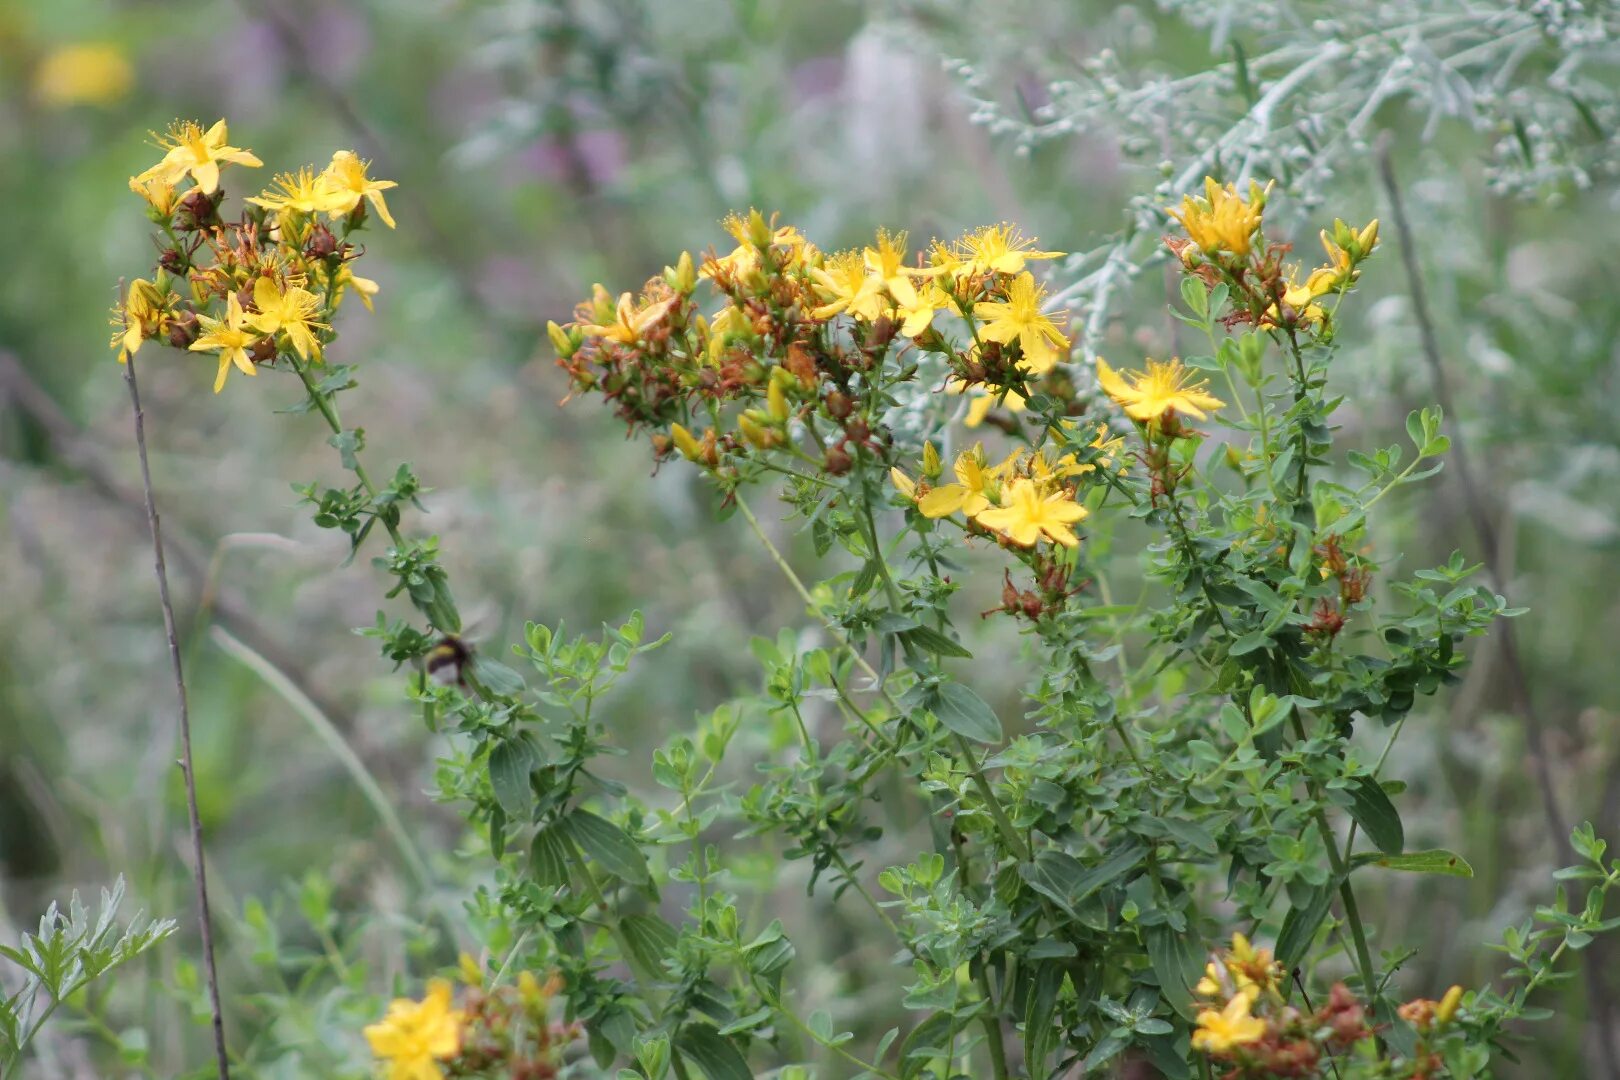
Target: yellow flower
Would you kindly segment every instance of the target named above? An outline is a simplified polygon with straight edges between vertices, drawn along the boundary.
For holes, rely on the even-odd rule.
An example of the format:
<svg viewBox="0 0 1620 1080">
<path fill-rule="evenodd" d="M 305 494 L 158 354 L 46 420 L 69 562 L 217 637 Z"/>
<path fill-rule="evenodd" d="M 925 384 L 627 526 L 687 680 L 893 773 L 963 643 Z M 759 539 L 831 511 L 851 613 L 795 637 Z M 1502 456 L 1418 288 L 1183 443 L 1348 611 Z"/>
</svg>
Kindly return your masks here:
<svg viewBox="0 0 1620 1080">
<path fill-rule="evenodd" d="M 1192 373 L 1176 359 L 1164 364 L 1149 359 L 1146 373 L 1130 372 L 1121 377 L 1099 356 L 1097 362 L 1099 385 L 1133 419 L 1146 422 L 1156 422 L 1170 410 L 1199 419 L 1204 419 L 1206 410 L 1222 408 L 1226 404 L 1206 392 L 1207 381 L 1188 382 Z"/>
<path fill-rule="evenodd" d="M 348 289 L 353 288 L 368 311 L 374 310 L 372 298 L 380 291 L 380 287 L 376 281 L 356 275 L 346 262 L 337 271 L 335 284 L 333 284 L 333 310 L 339 308 Z M 314 264 L 314 272 L 318 284 L 324 289 L 332 278 L 323 261 Z"/>
<path fill-rule="evenodd" d="M 1072 547 L 1078 544 L 1078 538 L 1069 526 L 1084 519 L 1089 513 L 1062 493 L 1042 494 L 1035 479 L 1019 479 L 1012 482 L 1002 496 L 1003 506 L 981 512 L 976 519 L 979 524 L 1007 535 L 1013 542 L 1026 547 L 1032 545 L 1043 535 L 1058 543 Z"/>
<path fill-rule="evenodd" d="M 247 324 L 264 334 L 284 333 L 300 358 L 308 360 L 312 355 L 320 360 L 320 344 L 313 331 L 327 327 L 314 319 L 320 308 L 319 299 L 306 289 L 290 284 L 282 291 L 268 278 L 260 276 L 254 286 L 254 304 L 259 309 L 258 314 L 248 317 Z"/>
<path fill-rule="evenodd" d="M 278 213 L 295 212 L 310 214 L 337 210 L 342 198 L 335 194 L 324 181 L 324 174 L 316 174 L 312 166 L 303 166 L 295 173 L 286 172 L 278 174 L 273 180 L 272 186 L 257 196 L 248 197 L 244 201 Z"/>
<path fill-rule="evenodd" d="M 395 228 L 395 222 L 388 209 L 382 192 L 397 186 L 397 182 L 369 179 L 365 173 L 370 163 L 361 160 L 353 151 L 339 150 L 333 154 L 331 161 L 319 178 L 329 197 L 326 208 L 334 220 L 353 212 L 363 199 L 369 202 L 381 220 L 390 228 Z"/>
<path fill-rule="evenodd" d="M 991 494 L 994 490 L 999 470 L 985 467 L 983 447 L 977 444 L 973 449 L 959 454 L 954 465 L 954 471 L 958 482 L 932 488 L 919 502 L 919 509 L 925 517 L 938 519 L 959 511 L 972 519 L 992 507 Z"/>
<path fill-rule="evenodd" d="M 204 331 L 190 347 L 191 351 L 216 351 L 220 353 L 219 365 L 213 391 L 218 394 L 225 384 L 228 373 L 233 364 L 247 376 L 256 376 L 257 370 L 246 350 L 257 341 L 258 335 L 250 330 L 235 292 L 227 295 L 227 314 L 223 321 L 199 315 L 198 320 Z"/>
<path fill-rule="evenodd" d="M 1034 250 L 1035 238 L 1025 238 L 1015 226 L 997 225 L 984 228 L 962 239 L 966 273 L 990 272 L 1016 274 L 1024 271 L 1027 260 L 1042 260 L 1062 257 L 1063 252 Z"/>
<path fill-rule="evenodd" d="M 1191 1036 L 1192 1048 L 1209 1053 L 1223 1053 L 1235 1047 L 1257 1042 L 1265 1035 L 1266 1027 L 1265 1022 L 1250 1015 L 1250 998 L 1240 993 L 1230 1000 L 1223 1011 L 1203 1010 L 1197 1017 L 1198 1026 Z"/>
<path fill-rule="evenodd" d="M 985 301 L 974 305 L 974 317 L 986 321 L 980 333 L 985 339 L 1003 344 L 1018 343 L 1022 351 L 1021 368 L 1038 375 L 1048 372 L 1068 350 L 1070 340 L 1059 331 L 1054 321 L 1040 310 L 1045 293 L 1027 271 L 1014 278 L 1007 290 L 1005 301 Z"/>
<path fill-rule="evenodd" d="M 882 316 L 888 306 L 883 295 L 883 280 L 868 274 L 862 252 L 848 251 L 830 257 L 824 267 L 811 270 L 811 275 L 827 302 L 813 310 L 812 314 L 819 319 L 830 318 L 842 312 L 869 323 Z"/>
<path fill-rule="evenodd" d="M 893 234 L 881 228 L 876 235 L 876 247 L 866 247 L 863 252 L 863 263 L 867 271 L 877 277 L 903 311 L 909 309 L 915 315 L 922 305 L 915 288 L 909 279 L 913 277 L 928 277 L 938 274 L 937 270 L 906 267 L 905 231 Z M 914 336 L 926 328 L 926 321 L 915 331 L 902 331 L 907 336 Z M 926 318 L 931 321 L 931 310 Z"/>
<path fill-rule="evenodd" d="M 672 297 L 650 304 L 638 310 L 633 303 L 631 292 L 623 292 L 618 299 L 612 323 L 582 325 L 580 329 L 588 336 L 604 338 L 632 346 L 669 311 L 676 298 Z"/>
<path fill-rule="evenodd" d="M 902 336 L 913 338 L 925 333 L 931 326 L 937 312 L 951 306 L 951 297 L 934 282 L 930 281 L 923 284 L 922 288 L 913 290 L 912 301 L 900 303 L 898 313 L 903 320 L 900 330 Z"/>
<path fill-rule="evenodd" d="M 975 428 L 981 425 L 991 409 L 998 404 L 1015 414 L 1026 411 L 1027 403 L 1022 396 L 1011 390 L 993 392 L 982 386 L 971 386 L 957 379 L 948 379 L 945 385 L 945 392 L 952 394 L 969 394 L 969 402 L 963 424 L 968 428 Z"/>
<path fill-rule="evenodd" d="M 46 55 L 34 72 L 33 87 L 37 99 L 47 107 L 60 108 L 81 104 L 104 105 L 117 101 L 126 95 L 134 80 L 134 72 L 122 49 L 112 43 L 81 43 L 57 48 Z"/>
<path fill-rule="evenodd" d="M 166 314 L 163 298 L 154 284 L 143 279 L 135 279 L 128 289 L 123 306 L 114 310 L 113 324 L 116 330 L 110 345 L 118 350 L 118 362 L 125 363 L 137 352 L 146 337 L 155 335 L 161 330 Z"/>
<path fill-rule="evenodd" d="M 386 1080 L 443 1080 L 445 1073 L 438 1063 L 456 1057 L 461 1051 L 463 1014 L 451 1008 L 451 985 L 443 979 L 429 982 L 427 995 L 420 1003 L 406 999 L 394 999 L 381 1022 L 365 1026 L 364 1033 L 374 1054 L 387 1062 Z"/>
<path fill-rule="evenodd" d="M 1224 250 L 1240 257 L 1249 255 L 1253 235 L 1261 224 L 1263 207 L 1271 187 L 1270 183 L 1263 189 L 1251 181 L 1248 201 L 1238 195 L 1233 185 L 1220 186 L 1212 177 L 1205 177 L 1203 197 L 1189 195 L 1185 197 L 1180 208 L 1169 212 L 1180 222 L 1190 237 L 1207 255 Z"/>
<path fill-rule="evenodd" d="M 205 132 L 198 123 L 191 121 L 180 122 L 171 126 L 167 135 L 159 138 L 159 147 L 167 152 L 163 160 L 142 174 L 142 179 L 152 174 L 161 177 L 173 185 L 189 173 L 204 194 L 211 194 L 217 189 L 222 165 L 231 163 L 254 167 L 262 165 L 261 161 L 249 151 L 228 145 L 227 121 L 221 119 Z"/>
<path fill-rule="evenodd" d="M 129 189 L 144 198 L 152 208 L 161 218 L 168 218 L 173 212 L 178 201 L 176 195 L 174 184 L 157 175 L 149 172 L 129 179 Z"/>
</svg>

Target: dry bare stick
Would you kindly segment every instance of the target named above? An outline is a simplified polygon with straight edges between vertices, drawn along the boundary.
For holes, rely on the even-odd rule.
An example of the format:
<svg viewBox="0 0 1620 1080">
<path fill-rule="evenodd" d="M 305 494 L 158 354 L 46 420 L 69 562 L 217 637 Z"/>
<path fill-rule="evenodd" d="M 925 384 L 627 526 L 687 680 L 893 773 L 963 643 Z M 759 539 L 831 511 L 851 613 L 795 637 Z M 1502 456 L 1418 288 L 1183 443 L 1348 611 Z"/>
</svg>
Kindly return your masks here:
<svg viewBox="0 0 1620 1080">
<path fill-rule="evenodd" d="M 185 783 L 197 898 L 199 926 L 204 956 L 204 966 L 212 1013 L 212 1024 L 219 1080 L 229 1080 L 229 1068 L 215 958 L 202 838 L 193 765 L 188 704 L 177 628 L 169 593 L 159 518 L 156 510 L 144 432 L 144 417 L 139 398 L 134 355 L 129 355 L 125 367 L 125 377 L 132 404 L 135 434 L 141 471 L 147 517 L 153 544 L 156 577 L 179 705 L 179 729 L 182 753 L 180 763 Z"/>
<path fill-rule="evenodd" d="M 1505 564 L 1502 544 L 1474 472 L 1444 370 L 1438 341 L 1428 304 L 1414 241 L 1393 163 L 1390 133 L 1382 133 L 1376 147 L 1380 176 L 1390 208 L 1398 246 L 1407 277 L 1414 316 L 1419 329 L 1421 349 L 1431 379 L 1433 393 L 1444 413 L 1452 418 L 1451 453 L 1467 513 L 1484 553 L 1485 564 L 1496 588 L 1505 587 L 1511 568 Z M 1512 707 L 1522 721 L 1529 750 L 1530 769 L 1540 796 L 1551 842 L 1564 861 L 1573 859 L 1567 823 L 1558 803 L 1541 721 L 1535 709 L 1529 681 L 1519 649 L 1514 623 L 1503 619 L 1497 632 Z M 1613 1080 L 1620 1075 L 1611 1038 L 1610 1004 L 1593 950 L 1582 951 L 1582 966 L 1603 1075 Z"/>
</svg>

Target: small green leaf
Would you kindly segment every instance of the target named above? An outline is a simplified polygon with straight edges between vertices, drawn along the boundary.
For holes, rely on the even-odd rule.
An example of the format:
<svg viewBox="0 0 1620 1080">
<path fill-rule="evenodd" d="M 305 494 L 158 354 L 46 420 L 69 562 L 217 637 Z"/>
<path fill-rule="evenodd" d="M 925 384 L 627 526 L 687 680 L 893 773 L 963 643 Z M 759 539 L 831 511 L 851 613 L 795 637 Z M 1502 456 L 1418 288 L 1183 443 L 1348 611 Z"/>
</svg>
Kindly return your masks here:
<svg viewBox="0 0 1620 1080">
<path fill-rule="evenodd" d="M 562 889 L 570 886 L 569 865 L 572 857 L 571 840 L 564 829 L 559 826 L 546 826 L 537 831 L 531 843 L 530 852 L 530 873 L 540 885 L 551 888 Z"/>
<path fill-rule="evenodd" d="M 1353 778 L 1348 791 L 1352 800 L 1349 810 L 1352 817 L 1363 829 L 1378 848 L 1388 855 L 1400 855 L 1404 846 L 1404 830 L 1398 812 L 1377 780 L 1369 775 Z"/>
<path fill-rule="evenodd" d="M 942 657 L 959 658 L 972 658 L 972 653 L 960 644 L 940 631 L 924 625 L 919 625 L 899 635 L 912 644 Z"/>
<path fill-rule="evenodd" d="M 588 856 L 614 875 L 634 884 L 645 884 L 651 881 L 645 857 L 640 849 L 624 830 L 603 818 L 583 809 L 575 809 L 562 821 L 571 836 Z"/>
<path fill-rule="evenodd" d="M 527 820 L 533 805 L 533 790 L 530 783 L 530 775 L 538 763 L 538 751 L 526 736 L 519 736 L 499 742 L 490 753 L 488 761 L 489 774 L 496 798 L 509 817 L 518 821 Z"/>
<path fill-rule="evenodd" d="M 685 1024 L 676 1035 L 675 1044 L 678 1051 L 696 1063 L 708 1080 L 753 1080 L 753 1074 L 745 1058 L 730 1039 L 722 1035 L 711 1024 Z"/>
<path fill-rule="evenodd" d="M 939 686 L 930 709 L 946 728 L 964 737 L 978 742 L 992 744 L 1002 742 L 1004 735 L 1000 721 L 990 706 L 971 689 L 963 684 L 947 682 Z"/>
<path fill-rule="evenodd" d="M 1275 953 L 1277 960 L 1287 969 L 1291 969 L 1302 959 L 1316 932 L 1326 917 L 1331 905 L 1333 890 L 1330 886 L 1325 885 L 1314 889 L 1304 903 L 1296 903 L 1286 915 L 1278 936 Z"/>
<path fill-rule="evenodd" d="M 1445 849 L 1431 849 L 1417 852 L 1372 857 L 1367 860 L 1370 864 L 1389 869 L 1409 872 L 1437 874 L 1467 878 L 1473 878 L 1472 866 L 1459 855 Z"/>
</svg>

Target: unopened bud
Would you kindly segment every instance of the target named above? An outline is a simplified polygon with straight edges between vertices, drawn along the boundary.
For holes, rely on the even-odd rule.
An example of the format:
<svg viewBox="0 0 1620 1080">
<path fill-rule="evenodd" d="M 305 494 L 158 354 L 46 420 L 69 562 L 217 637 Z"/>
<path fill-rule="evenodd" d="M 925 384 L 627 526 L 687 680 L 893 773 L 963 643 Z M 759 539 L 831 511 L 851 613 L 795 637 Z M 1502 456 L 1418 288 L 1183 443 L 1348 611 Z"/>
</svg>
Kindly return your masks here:
<svg viewBox="0 0 1620 1080">
<path fill-rule="evenodd" d="M 738 427 L 744 438 L 749 444 L 759 449 L 768 449 L 775 445 L 777 438 L 776 433 L 766 426 L 767 420 L 755 410 L 748 410 L 738 416 Z"/>
<path fill-rule="evenodd" d="M 767 390 L 767 409 L 771 420 L 781 423 L 787 422 L 791 411 L 785 392 L 785 384 L 795 381 L 794 376 L 784 368 L 778 367 L 772 370 Z"/>
<path fill-rule="evenodd" d="M 571 358 L 578 349 L 581 342 L 554 321 L 547 321 L 547 333 L 551 343 L 559 358 L 565 360 Z"/>
<path fill-rule="evenodd" d="M 761 212 L 756 209 L 750 209 L 747 226 L 749 240 L 755 247 L 763 250 L 771 244 L 773 238 L 771 228 Z"/>
<path fill-rule="evenodd" d="M 323 260 L 338 252 L 338 242 L 335 236 L 325 224 L 316 222 L 310 230 L 305 249 L 306 257 L 316 260 Z"/>
<path fill-rule="evenodd" d="M 936 479 L 942 472 L 942 463 L 938 453 L 933 443 L 929 441 L 924 443 L 922 463 L 923 475 L 930 479 Z"/>
<path fill-rule="evenodd" d="M 180 314 L 170 323 L 168 334 L 168 341 L 171 346 L 183 349 L 189 347 L 197 339 L 197 320 L 194 313 L 188 311 Z"/>
<path fill-rule="evenodd" d="M 880 348 L 885 347 L 895 338 L 900 325 L 886 314 L 873 321 L 867 340 L 868 345 Z"/>
<path fill-rule="evenodd" d="M 680 424 L 676 423 L 671 425 L 670 434 L 676 449 L 688 460 L 696 462 L 700 460 L 701 450 L 698 442 L 693 436 L 690 431 Z"/>
<path fill-rule="evenodd" d="M 690 253 L 683 251 L 675 267 L 665 266 L 664 271 L 664 280 L 672 289 L 683 295 L 689 295 L 694 291 L 696 283 L 696 274 Z"/>
<path fill-rule="evenodd" d="M 1463 994 L 1463 988 L 1459 985 L 1453 985 L 1444 994 L 1435 1011 L 1435 1019 L 1437 1023 L 1443 1024 L 1449 1023 L 1455 1015 Z M 1376 220 L 1372 227 L 1376 231 Z"/>
</svg>

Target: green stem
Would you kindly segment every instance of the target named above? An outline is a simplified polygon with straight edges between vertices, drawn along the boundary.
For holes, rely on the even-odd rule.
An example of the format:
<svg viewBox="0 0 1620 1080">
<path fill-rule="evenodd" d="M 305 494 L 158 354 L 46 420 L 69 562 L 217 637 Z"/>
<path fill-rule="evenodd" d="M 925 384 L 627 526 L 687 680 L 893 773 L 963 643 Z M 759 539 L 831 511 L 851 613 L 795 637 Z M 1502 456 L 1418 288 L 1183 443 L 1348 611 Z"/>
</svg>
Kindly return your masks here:
<svg viewBox="0 0 1620 1080">
<path fill-rule="evenodd" d="M 981 964 L 977 973 L 976 981 L 990 1011 L 981 1014 L 980 1021 L 986 1032 L 989 1051 L 996 1080 L 1009 1080 L 1010 1076 L 999 1011 L 993 996 L 987 968 Z"/>
<path fill-rule="evenodd" d="M 1316 805 L 1311 814 L 1325 845 L 1331 869 L 1339 883 L 1339 891 L 1344 910 L 1345 918 L 1350 930 L 1364 991 L 1370 999 L 1377 991 L 1376 975 L 1359 910 L 1350 881 L 1349 870 L 1340 852 L 1336 838 L 1319 801 L 1321 796 L 1320 787 L 1314 779 L 1307 779 L 1307 787 Z M 1302 743 L 1308 740 L 1297 709 L 1292 712 L 1291 720 L 1296 738 Z"/>
</svg>

